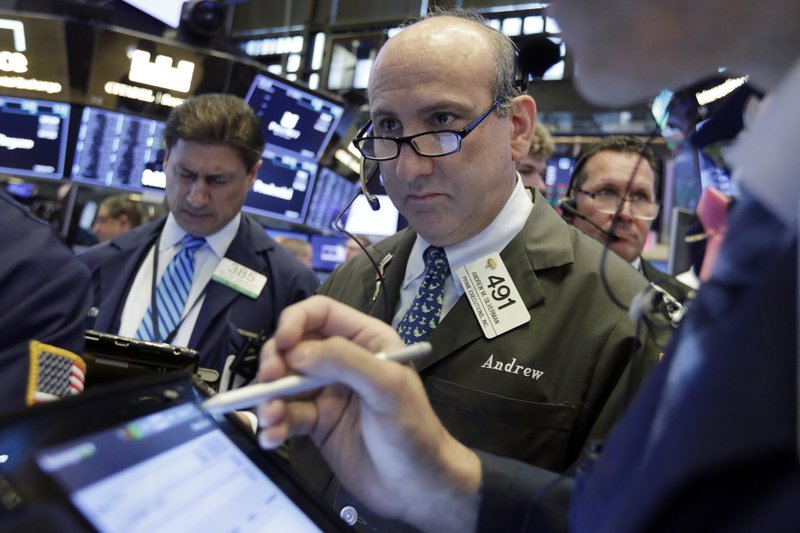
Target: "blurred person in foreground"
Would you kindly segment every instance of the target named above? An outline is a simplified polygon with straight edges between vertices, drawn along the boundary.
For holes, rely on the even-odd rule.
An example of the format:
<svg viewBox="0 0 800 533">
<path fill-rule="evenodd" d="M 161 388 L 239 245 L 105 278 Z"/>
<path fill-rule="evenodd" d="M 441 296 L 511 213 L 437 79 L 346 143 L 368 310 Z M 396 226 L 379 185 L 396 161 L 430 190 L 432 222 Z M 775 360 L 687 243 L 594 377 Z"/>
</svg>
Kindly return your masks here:
<svg viewBox="0 0 800 533">
<path fill-rule="evenodd" d="M 374 359 L 370 354 L 402 344 L 394 331 L 375 320 L 328 301 L 313 300 L 288 309 L 262 355 L 261 379 L 270 380 L 290 371 L 332 378 L 342 383 L 296 402 L 274 400 L 260 409 L 263 445 L 276 446 L 290 435 L 311 435 L 345 484 L 381 514 L 398 518 L 427 531 L 569 531 L 609 533 L 668 531 L 797 531 L 800 527 L 800 468 L 798 460 L 797 300 L 799 199 L 800 83 L 800 4 L 794 0 L 716 0 L 696 1 L 619 0 L 604 2 L 566 0 L 553 4 L 552 11 L 579 66 L 578 86 L 594 101 L 617 106 L 655 96 L 663 87 L 677 87 L 727 67 L 729 73 L 748 74 L 752 83 L 769 94 L 757 117 L 747 126 L 730 156 L 742 192 L 730 213 L 727 234 L 709 279 L 705 282 L 667 352 L 593 461 L 585 463 L 574 479 L 466 447 L 450 436 L 433 414 L 416 373 L 401 365 Z"/>
<path fill-rule="evenodd" d="M 82 358 L 86 315 L 90 306 L 89 271 L 61 241 L 51 226 L 30 214 L 29 210 L 13 200 L 4 190 L 0 190 L 0 240 L 6 249 L 0 256 L 0 304 L 2 311 L 0 318 L 0 413 L 36 403 L 82 392 L 86 368 Z"/>
</svg>

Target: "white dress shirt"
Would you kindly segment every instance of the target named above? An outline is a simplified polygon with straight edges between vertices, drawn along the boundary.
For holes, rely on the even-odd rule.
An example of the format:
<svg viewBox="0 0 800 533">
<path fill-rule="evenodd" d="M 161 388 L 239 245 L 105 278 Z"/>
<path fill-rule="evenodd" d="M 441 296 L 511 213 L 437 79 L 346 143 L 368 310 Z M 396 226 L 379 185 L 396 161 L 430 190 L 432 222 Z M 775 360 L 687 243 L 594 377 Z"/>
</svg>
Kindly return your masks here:
<svg viewBox="0 0 800 533">
<path fill-rule="evenodd" d="M 206 237 L 206 243 L 195 251 L 195 270 L 192 284 L 177 332 L 170 344 L 187 347 L 205 297 L 205 290 L 212 276 L 238 231 L 241 220 L 241 214 L 237 214 L 229 223 L 216 233 Z M 151 247 L 137 273 L 126 300 L 121 317 L 119 335 L 134 338 L 137 330 L 150 306 L 152 293 L 153 271 L 153 247 Z M 186 234 L 170 212 L 162 230 L 158 245 L 158 268 L 156 286 L 170 262 L 180 249 L 179 243 Z"/>
<path fill-rule="evenodd" d="M 479 233 L 463 242 L 444 248 L 451 271 L 451 274 L 445 282 L 444 298 L 440 320 L 449 312 L 464 292 L 457 275 L 458 269 L 489 254 L 501 251 L 523 228 L 533 207 L 530 192 L 526 190 L 518 176 L 514 190 L 501 211 L 493 221 Z M 423 253 L 430 245 L 418 234 L 407 263 L 404 279 L 401 288 L 398 308 L 391 324 L 396 328 L 405 313 L 410 307 L 424 278 L 425 268 Z"/>
</svg>

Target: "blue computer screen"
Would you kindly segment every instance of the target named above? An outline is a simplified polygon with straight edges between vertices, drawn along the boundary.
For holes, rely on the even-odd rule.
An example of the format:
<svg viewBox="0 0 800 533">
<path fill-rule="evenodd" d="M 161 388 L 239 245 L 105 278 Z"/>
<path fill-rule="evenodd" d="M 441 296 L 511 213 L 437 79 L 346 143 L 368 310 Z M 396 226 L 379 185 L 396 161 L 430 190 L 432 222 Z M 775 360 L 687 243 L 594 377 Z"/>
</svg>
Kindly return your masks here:
<svg viewBox="0 0 800 533">
<path fill-rule="evenodd" d="M 332 223 L 352 198 L 358 188 L 352 181 L 327 168 L 321 168 L 318 174 L 315 187 L 312 195 L 305 224 L 320 230 L 327 231 L 332 229 Z"/>
<path fill-rule="evenodd" d="M 345 261 L 347 252 L 346 247 L 347 238 L 330 236 L 312 235 L 310 240 L 312 247 L 312 268 L 316 271 L 322 271 L 327 272 L 332 271 L 339 265 Z"/>
<path fill-rule="evenodd" d="M 262 122 L 267 145 L 274 149 L 281 149 L 292 152 L 306 158 L 319 160 L 344 112 L 344 106 L 313 91 L 291 85 L 287 82 L 257 73 L 245 100 L 253 107 Z"/>
<path fill-rule="evenodd" d="M 245 210 L 269 217 L 295 222 L 302 223 L 305 217 L 312 188 L 317 170 L 317 166 L 315 162 L 302 159 L 293 155 L 281 154 L 267 148 L 264 153 L 263 161 L 251 191 L 249 191 L 244 205 Z"/>
<path fill-rule="evenodd" d="M 64 169 L 68 127 L 71 108 L 68 104 L 13 97 L 0 96 L 0 172 L 17 175 L 57 179 L 64 178 Z"/>
<path fill-rule="evenodd" d="M 77 181 L 110 186 L 138 191 L 148 189 L 159 190 L 165 187 L 165 176 L 162 171 L 164 122 L 123 113 L 87 107 L 83 111 L 72 166 L 72 178 Z"/>
</svg>

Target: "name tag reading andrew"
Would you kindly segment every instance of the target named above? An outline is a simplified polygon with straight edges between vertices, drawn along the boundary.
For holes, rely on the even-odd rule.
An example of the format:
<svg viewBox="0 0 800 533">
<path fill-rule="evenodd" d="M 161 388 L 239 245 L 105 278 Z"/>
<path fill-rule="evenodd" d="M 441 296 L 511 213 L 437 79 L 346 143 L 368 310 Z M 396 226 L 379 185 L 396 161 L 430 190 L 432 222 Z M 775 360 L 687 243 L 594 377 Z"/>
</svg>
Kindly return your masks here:
<svg viewBox="0 0 800 533">
<path fill-rule="evenodd" d="M 482 329 L 485 337 L 491 339 L 530 321 L 530 313 L 521 298 L 499 254 L 495 253 L 460 268 L 457 273 L 465 294 Z"/>
<path fill-rule="evenodd" d="M 223 258 L 212 275 L 212 279 L 237 291 L 253 299 L 258 298 L 267 281 L 267 276 L 253 270 L 227 258 Z"/>
</svg>

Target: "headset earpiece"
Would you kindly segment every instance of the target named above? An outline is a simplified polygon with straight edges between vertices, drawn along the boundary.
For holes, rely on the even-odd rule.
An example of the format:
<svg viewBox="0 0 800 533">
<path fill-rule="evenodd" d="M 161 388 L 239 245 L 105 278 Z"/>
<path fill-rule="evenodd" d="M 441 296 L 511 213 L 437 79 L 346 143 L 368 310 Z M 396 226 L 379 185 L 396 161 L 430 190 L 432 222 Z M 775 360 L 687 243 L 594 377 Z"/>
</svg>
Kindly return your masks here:
<svg viewBox="0 0 800 533">
<path fill-rule="evenodd" d="M 588 158 L 594 154 L 585 154 L 579 157 L 570 175 L 568 186 L 566 193 L 566 198 L 574 199 L 574 192 L 575 182 L 578 176 L 583 170 L 587 162 Z"/>
</svg>

